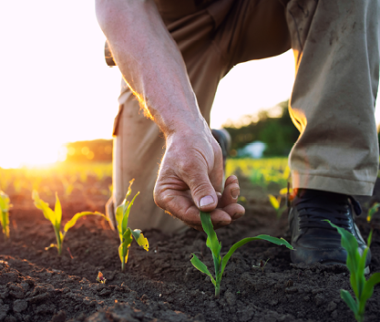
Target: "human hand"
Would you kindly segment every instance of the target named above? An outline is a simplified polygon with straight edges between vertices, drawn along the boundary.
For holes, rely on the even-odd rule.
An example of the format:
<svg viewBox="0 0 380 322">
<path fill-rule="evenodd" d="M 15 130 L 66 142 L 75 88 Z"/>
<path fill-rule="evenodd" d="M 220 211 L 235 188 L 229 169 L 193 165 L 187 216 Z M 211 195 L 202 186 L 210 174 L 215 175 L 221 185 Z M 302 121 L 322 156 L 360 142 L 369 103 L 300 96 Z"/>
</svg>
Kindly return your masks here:
<svg viewBox="0 0 380 322">
<path fill-rule="evenodd" d="M 169 135 L 166 140 L 167 144 L 166 151 L 160 167 L 159 173 L 154 192 L 155 201 L 158 206 L 197 230 L 202 230 L 199 211 L 210 212 L 211 218 L 215 228 L 227 225 L 244 215 L 245 210 L 237 201 L 240 191 L 238 180 L 234 175 L 226 179 L 223 190 L 223 162 L 221 149 L 208 128 L 204 127 L 201 131 L 173 134 Z"/>
</svg>

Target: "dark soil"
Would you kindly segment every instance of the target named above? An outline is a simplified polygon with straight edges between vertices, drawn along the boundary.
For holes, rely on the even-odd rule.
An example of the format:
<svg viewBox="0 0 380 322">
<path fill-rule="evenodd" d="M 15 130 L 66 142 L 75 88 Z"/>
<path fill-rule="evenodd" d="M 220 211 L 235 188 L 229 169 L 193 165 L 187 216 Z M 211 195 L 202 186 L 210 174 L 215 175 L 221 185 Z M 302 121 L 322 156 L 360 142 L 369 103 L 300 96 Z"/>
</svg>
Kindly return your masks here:
<svg viewBox="0 0 380 322">
<path fill-rule="evenodd" d="M 191 253 L 195 254 L 212 269 L 211 255 L 205 244 L 206 234 L 191 229 L 180 235 L 166 235 L 154 229 L 144 232 L 150 243 L 150 251 L 146 252 L 134 243 L 131 248 L 126 271 L 121 273 L 117 249 L 119 244 L 118 237 L 108 226 L 107 222 L 95 216 L 82 219 L 69 232 L 65 238 L 63 255 L 58 258 L 56 249 L 44 249 L 56 240 L 52 227 L 39 210 L 35 208 L 28 192 L 16 194 L 8 192 L 14 206 L 10 214 L 11 228 L 11 240 L 6 242 L 0 232 L 0 321 L 55 321 L 117 321 L 121 322 L 156 321 L 354 321 L 353 314 L 339 296 L 339 289 L 350 289 L 348 271 L 343 266 L 298 266 L 291 264 L 289 250 L 263 241 L 252 242 L 239 249 L 230 260 L 223 278 L 220 299 L 214 299 L 214 289 L 209 279 L 190 264 Z M 228 227 L 216 231 L 223 245 L 222 251 L 224 255 L 232 244 L 243 238 L 263 233 L 288 238 L 286 213 L 278 220 L 264 195 L 243 182 L 242 194 L 246 197 L 246 215 Z M 74 190 L 70 198 L 61 198 L 64 214 L 64 222 L 78 212 L 86 210 L 98 210 L 103 212 L 107 196 L 99 192 L 109 184 L 109 179 L 98 182 L 90 177 L 83 189 Z M 379 216 L 375 217 L 374 224 L 375 230 L 371 248 L 373 256 L 371 272 L 380 271 L 380 255 Z M 380 287 L 376 287 L 373 296 L 367 303 L 366 321 L 379 321 L 380 311 Z M 366 238 L 370 228 L 362 215 L 356 220 Z M 102 272 L 107 280 L 106 284 L 96 283 L 97 271 Z M 53 205 L 55 197 L 41 194 L 41 198 Z M 376 197 L 361 200 L 363 205 L 367 205 L 380 196 Z M 269 259 L 264 270 L 254 267 Z"/>
</svg>

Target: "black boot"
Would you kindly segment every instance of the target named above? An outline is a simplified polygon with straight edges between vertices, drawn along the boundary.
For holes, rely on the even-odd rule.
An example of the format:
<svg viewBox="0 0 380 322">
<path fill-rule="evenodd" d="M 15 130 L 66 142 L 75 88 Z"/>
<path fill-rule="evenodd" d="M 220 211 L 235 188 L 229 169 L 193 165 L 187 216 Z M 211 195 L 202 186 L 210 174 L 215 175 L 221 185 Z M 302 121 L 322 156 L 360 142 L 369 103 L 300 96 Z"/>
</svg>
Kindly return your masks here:
<svg viewBox="0 0 380 322">
<path fill-rule="evenodd" d="M 291 244 L 296 250 L 291 252 L 291 259 L 293 263 L 301 263 L 310 264 L 314 263 L 329 264 L 346 264 L 347 253 L 341 245 L 341 237 L 335 228 L 331 227 L 330 224 L 322 220 L 327 219 L 338 226 L 344 228 L 357 238 L 360 255 L 365 250 L 366 244 L 361 235 L 358 228 L 354 222 L 353 216 L 353 212 L 360 216 L 361 210 L 360 204 L 353 198 L 346 195 L 322 191 L 307 189 L 300 189 L 292 202 L 292 206 L 290 210 L 288 219 L 290 228 L 291 238 Z M 366 260 L 366 268 L 370 264 L 371 258 L 371 254 L 369 250 Z"/>
</svg>

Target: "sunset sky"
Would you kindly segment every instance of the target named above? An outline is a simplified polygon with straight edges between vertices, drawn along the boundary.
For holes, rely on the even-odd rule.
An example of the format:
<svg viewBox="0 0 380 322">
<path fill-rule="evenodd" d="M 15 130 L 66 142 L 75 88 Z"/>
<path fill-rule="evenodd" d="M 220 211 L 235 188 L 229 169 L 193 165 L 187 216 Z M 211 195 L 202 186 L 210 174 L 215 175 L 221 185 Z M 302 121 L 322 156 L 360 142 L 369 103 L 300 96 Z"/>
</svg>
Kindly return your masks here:
<svg viewBox="0 0 380 322">
<path fill-rule="evenodd" d="M 104 62 L 103 51 L 105 38 L 99 27 L 95 16 L 94 1 L 78 1 L 21 0 L 17 1 L 1 1 L 0 6 L 0 21 L 2 50 L 0 52 L 0 134 L 1 142 L 0 167 L 15 167 L 24 164 L 33 165 L 53 162 L 57 160 L 60 147 L 67 142 L 111 137 L 113 121 L 118 109 L 117 100 L 121 75 L 117 68 L 108 68 Z M 247 63 L 235 67 L 220 84 L 212 112 L 212 127 L 217 128 L 230 119 L 235 121 L 244 115 L 254 113 L 261 109 L 274 106 L 278 103 L 289 98 L 294 78 L 294 66 L 292 53 L 288 52 L 279 57 Z M 378 108 L 376 120 L 380 121 L 380 113 Z"/>
</svg>

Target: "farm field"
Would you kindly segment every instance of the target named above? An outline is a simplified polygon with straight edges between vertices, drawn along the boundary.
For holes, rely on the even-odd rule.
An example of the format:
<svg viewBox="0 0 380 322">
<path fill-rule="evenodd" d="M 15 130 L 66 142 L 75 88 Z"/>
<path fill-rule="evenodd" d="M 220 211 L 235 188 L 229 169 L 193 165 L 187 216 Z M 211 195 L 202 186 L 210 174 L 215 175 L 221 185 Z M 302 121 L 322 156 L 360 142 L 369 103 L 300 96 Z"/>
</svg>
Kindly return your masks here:
<svg viewBox="0 0 380 322">
<path fill-rule="evenodd" d="M 351 290 L 348 271 L 344 266 L 294 265 L 290 262 L 290 250 L 264 241 L 254 241 L 238 249 L 230 260 L 223 277 L 220 298 L 214 298 L 214 288 L 208 277 L 194 268 L 190 261 L 194 252 L 210 269 L 213 265 L 210 251 L 206 246 L 206 234 L 190 229 L 179 235 L 168 235 L 156 230 L 143 231 L 151 246 L 148 253 L 133 241 L 125 271 L 121 272 L 118 253 L 119 237 L 109 226 L 107 221 L 97 216 L 84 217 L 68 232 L 63 245 L 62 255 L 58 256 L 56 248 L 44 249 L 56 240 L 52 225 L 34 205 L 31 197 L 33 188 L 38 191 L 42 199 L 53 208 L 57 191 L 63 208 L 63 225 L 78 212 L 87 211 L 105 212 L 104 206 L 112 192 L 112 166 L 108 164 L 65 164 L 45 169 L 0 169 L 0 189 L 10 197 L 12 207 L 10 213 L 10 238 L 6 239 L 0 230 L 0 321 L 8 322 L 81 321 L 97 322 L 178 321 L 255 321 L 259 322 L 294 321 L 355 321 L 353 314 L 340 297 L 339 289 Z M 223 256 L 234 243 L 246 237 L 267 234 L 289 240 L 286 210 L 279 219 L 268 198 L 268 194 L 279 195 L 279 190 L 286 187 L 289 174 L 286 158 L 255 160 L 228 160 L 226 169 L 227 175 L 234 173 L 239 177 L 242 189 L 240 201 L 246 208 L 246 215 L 228 227 L 217 230 Z M 376 213 L 371 224 L 374 230 L 371 248 L 373 258 L 370 267 L 371 273 L 380 271 L 380 216 Z M 380 287 L 376 286 L 371 299 L 367 302 L 366 321 L 380 321 Z M 373 197 L 359 199 L 365 212 L 374 201 L 380 202 L 380 183 L 377 183 Z M 371 228 L 363 214 L 356 221 L 366 239 Z M 107 283 L 101 284 L 96 281 L 99 270 L 103 273 Z M 259 264 L 268 260 L 263 270 Z M 137 215 L 132 208 L 131 216 Z"/>
</svg>

